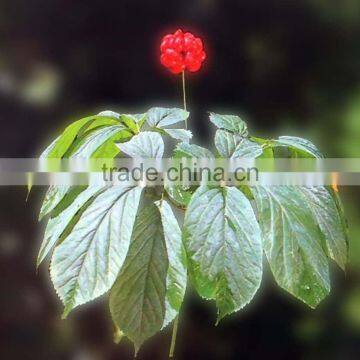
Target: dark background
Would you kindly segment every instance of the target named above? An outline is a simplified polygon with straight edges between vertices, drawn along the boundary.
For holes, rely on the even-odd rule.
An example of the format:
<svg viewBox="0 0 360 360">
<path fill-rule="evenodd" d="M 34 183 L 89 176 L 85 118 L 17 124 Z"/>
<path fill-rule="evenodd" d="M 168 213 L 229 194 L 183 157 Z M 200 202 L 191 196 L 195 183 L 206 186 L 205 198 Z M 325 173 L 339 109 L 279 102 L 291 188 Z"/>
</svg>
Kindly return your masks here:
<svg viewBox="0 0 360 360">
<path fill-rule="evenodd" d="M 241 114 L 254 134 L 266 137 L 285 134 L 306 137 L 314 141 L 328 157 L 360 157 L 360 0 L 300 0 L 296 1 L 264 0 L 222 1 L 218 0 L 168 1 L 138 1 L 0 0 L 0 85 L 1 157 L 34 157 L 71 121 L 107 108 L 128 113 L 142 111 L 151 106 L 181 106 L 180 79 L 160 67 L 158 49 L 161 36 L 180 27 L 203 37 L 209 58 L 201 72 L 188 77 L 190 125 L 200 142 L 211 147 L 210 136 L 215 131 L 206 116 L 209 110 Z M 360 356 L 360 190 L 354 186 L 341 189 L 350 226 L 350 264 L 346 274 L 332 267 L 332 294 L 314 312 L 276 287 L 269 271 L 265 274 L 261 288 L 252 304 L 215 327 L 215 308 L 189 291 L 181 314 L 177 353 L 177 359 L 353 359 Z M 36 275 L 35 258 L 45 224 L 37 225 L 37 214 L 44 189 L 36 188 L 26 204 L 26 188 L 7 187 L 0 190 L 0 359 L 72 359 L 76 360 L 133 359 L 131 343 L 125 340 L 118 346 L 112 342 L 112 329 L 106 298 L 77 310 L 65 321 L 60 320 L 61 305 L 50 285 L 46 265 Z M 166 359 L 170 340 L 169 329 L 149 340 L 138 354 L 138 359 Z"/>
</svg>

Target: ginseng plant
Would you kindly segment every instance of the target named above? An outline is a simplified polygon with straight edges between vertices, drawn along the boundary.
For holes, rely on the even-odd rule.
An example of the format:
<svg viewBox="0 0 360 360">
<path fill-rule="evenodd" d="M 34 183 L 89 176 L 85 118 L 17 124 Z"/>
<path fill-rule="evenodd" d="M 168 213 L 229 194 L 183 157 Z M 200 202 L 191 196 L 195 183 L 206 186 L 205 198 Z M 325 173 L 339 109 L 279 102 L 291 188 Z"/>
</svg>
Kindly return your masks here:
<svg viewBox="0 0 360 360">
<path fill-rule="evenodd" d="M 64 306 L 64 319 L 74 308 L 109 293 L 110 312 L 118 337 L 125 336 L 133 342 L 137 353 L 143 342 L 172 323 L 173 327 L 170 356 L 174 354 L 178 318 L 188 282 L 203 299 L 215 301 L 217 309 L 217 321 L 241 309 L 252 300 L 261 283 L 264 252 L 275 280 L 279 286 L 314 309 L 330 292 L 329 257 L 345 270 L 348 252 L 346 223 L 336 186 L 234 186 L 222 182 L 217 185 L 203 185 L 193 186 L 171 185 L 148 189 L 144 186 L 106 185 L 71 186 L 62 185 L 50 186 L 41 207 L 40 218 L 49 217 L 37 262 L 38 267 L 51 251 L 50 274 L 53 285 Z M 213 151 L 191 143 L 192 132 L 175 125 L 186 123 L 189 115 L 186 109 L 185 72 L 199 70 L 205 58 L 203 42 L 193 35 L 179 30 L 174 34 L 166 35 L 161 42 L 161 63 L 176 74 L 181 74 L 184 93 L 184 108 L 152 108 L 144 114 L 129 115 L 108 111 L 76 121 L 66 128 L 40 156 L 45 159 L 110 159 L 128 157 L 147 159 L 160 159 L 164 153 L 164 137 L 174 138 L 177 143 L 172 153 L 173 158 L 219 158 L 229 159 L 252 158 L 276 158 L 279 149 L 287 151 L 288 157 L 323 158 L 314 144 L 302 138 L 285 136 L 270 140 L 250 136 L 246 123 L 236 115 L 210 114 L 210 122 L 217 128 L 214 140 L 215 147 Z M 182 219 L 174 215 L 174 208 L 181 209 Z"/>
</svg>

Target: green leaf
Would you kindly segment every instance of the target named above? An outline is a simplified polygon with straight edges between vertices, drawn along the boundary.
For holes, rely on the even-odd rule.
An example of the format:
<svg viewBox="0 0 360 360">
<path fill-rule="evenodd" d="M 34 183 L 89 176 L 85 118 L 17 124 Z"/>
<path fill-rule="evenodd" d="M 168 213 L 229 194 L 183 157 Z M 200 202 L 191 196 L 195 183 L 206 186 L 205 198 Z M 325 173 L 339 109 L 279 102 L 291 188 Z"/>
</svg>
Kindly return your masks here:
<svg viewBox="0 0 360 360">
<path fill-rule="evenodd" d="M 65 129 L 62 135 L 57 138 L 43 153 L 40 158 L 62 158 L 68 150 L 75 140 L 81 133 L 85 132 L 88 127 L 96 120 L 100 120 L 109 121 L 108 117 L 95 116 L 91 116 L 79 120 L 73 123 Z"/>
<path fill-rule="evenodd" d="M 264 247 L 271 269 L 278 284 L 287 291 L 310 306 L 314 308 L 327 296 L 330 290 L 328 260 L 323 247 L 323 236 L 317 223 L 312 210 L 304 198 L 301 188 L 296 186 L 274 186 L 270 187 L 254 187 L 253 191 L 258 211 L 259 222 L 262 229 Z"/>
<path fill-rule="evenodd" d="M 119 152 L 119 148 L 115 145 L 115 141 L 120 141 L 127 138 L 130 134 L 128 132 L 123 130 L 124 129 L 122 125 L 115 125 L 93 131 L 89 136 L 85 136 L 82 141 L 74 152 L 71 157 L 100 158 L 114 158 Z M 39 214 L 39 220 L 51 212 L 63 199 L 70 189 L 70 186 L 50 186 L 47 192 Z M 101 119 L 97 119 L 91 124 L 93 124 L 99 120 L 104 121 L 103 116 Z M 46 158 L 47 155 L 43 153 Z"/>
<path fill-rule="evenodd" d="M 183 158 L 181 157 L 190 158 L 194 157 L 197 158 L 209 158 L 213 159 L 214 155 L 208 149 L 198 146 L 199 145 L 190 144 L 183 142 L 179 144 L 178 144 L 175 150 L 174 151 L 174 157 L 177 158 Z"/>
<path fill-rule="evenodd" d="M 76 186 L 60 185 L 55 186 L 50 186 L 47 191 L 39 216 L 39 221 L 41 221 L 45 216 L 50 214 L 52 217 L 56 216 L 61 212 L 66 209 L 77 196 L 81 192 L 87 187 L 83 186 Z"/>
<path fill-rule="evenodd" d="M 262 147 L 263 152 L 261 156 L 261 158 L 273 159 L 274 157 L 273 140 L 270 140 L 252 136 L 248 139 L 250 140 L 257 143 L 258 144 Z"/>
<path fill-rule="evenodd" d="M 165 185 L 165 189 L 171 200 L 176 205 L 181 207 L 182 208 L 186 208 L 190 201 L 192 196 L 192 192 L 191 192 L 189 187 L 183 187 L 178 185 L 172 186 L 167 185 L 166 187 Z"/>
<path fill-rule="evenodd" d="M 79 194 L 75 199 L 71 199 L 72 201 L 68 207 L 54 217 L 50 219 L 46 227 L 44 239 L 41 245 L 37 260 L 37 267 L 39 266 L 56 243 L 74 217 L 89 200 L 94 196 L 104 189 L 104 187 L 92 186 L 86 189 Z M 78 187 L 75 187 L 76 192 Z"/>
<path fill-rule="evenodd" d="M 224 129 L 229 131 L 243 136 L 247 136 L 248 135 L 247 126 L 245 122 L 239 117 L 234 115 L 221 115 L 213 113 L 210 113 L 210 121 L 217 127 L 221 129 Z"/>
<path fill-rule="evenodd" d="M 110 139 L 114 136 L 125 130 L 124 126 L 119 124 L 119 125 L 110 126 L 96 130 L 86 137 L 77 149 L 71 154 L 70 158 L 91 158 L 96 151 Z"/>
<path fill-rule="evenodd" d="M 233 187 L 213 187 L 201 186 L 194 194 L 185 215 L 184 230 L 184 242 L 187 252 L 189 270 L 197 290 L 202 297 L 215 300 L 218 308 L 218 321 L 228 314 L 240 309 L 250 302 L 260 285 L 262 273 L 262 246 L 260 229 L 249 201 L 239 190 Z"/>
<path fill-rule="evenodd" d="M 116 133 L 103 143 L 95 152 L 91 154 L 91 158 L 95 159 L 112 159 L 114 158 L 119 154 L 120 150 L 117 145 L 120 142 L 128 141 L 130 139 L 132 135 L 126 130 L 122 130 L 122 131 Z"/>
<path fill-rule="evenodd" d="M 327 251 L 330 257 L 344 270 L 347 261 L 348 255 L 347 234 L 346 223 L 340 197 L 331 189 L 320 186 L 310 188 L 303 187 L 299 187 L 299 191 L 303 193 L 306 199 L 309 203 L 312 209 L 319 226 L 325 237 Z M 314 157 L 319 159 L 324 157 L 313 143 L 303 138 L 287 136 L 282 136 L 277 140 L 277 144 L 290 147 L 295 152 L 297 156 Z"/>
<path fill-rule="evenodd" d="M 175 108 L 166 108 L 154 107 L 149 110 L 147 116 L 147 120 L 148 124 L 152 127 L 157 127 L 162 128 L 179 122 L 184 121 L 189 117 L 189 113 L 183 109 Z"/>
<path fill-rule="evenodd" d="M 164 143 L 161 136 L 157 133 L 153 132 L 142 132 L 135 136 L 129 141 L 121 144 L 117 144 L 120 150 L 131 157 L 136 158 L 160 158 L 163 156 L 164 148 Z"/>
<path fill-rule="evenodd" d="M 337 191 L 336 191 L 331 187 L 327 189 L 330 193 L 335 203 L 341 220 L 343 232 L 345 235 L 347 244 L 347 248 L 349 246 L 348 241 L 348 224 L 347 220 L 345 216 L 344 208 L 340 197 Z"/>
<path fill-rule="evenodd" d="M 307 201 L 320 228 L 326 240 L 326 244 L 327 252 L 332 259 L 344 270 L 348 259 L 348 254 L 346 234 L 341 217 L 336 204 L 330 192 L 324 187 L 318 186 L 320 187 L 299 187 L 298 190 L 304 196 L 304 200 Z"/>
<path fill-rule="evenodd" d="M 177 227 L 174 223 L 173 214 L 172 219 L 166 220 L 171 222 L 170 229 L 167 224 L 166 236 L 165 234 L 159 209 L 153 204 L 143 206 L 137 217 L 129 251 L 124 265 L 111 291 L 110 298 L 110 309 L 114 323 L 122 330 L 127 337 L 133 341 L 137 352 L 142 343 L 161 329 L 164 325 L 167 314 L 170 310 L 170 318 L 173 318 L 172 308 L 166 305 L 166 300 L 176 308 L 182 292 L 178 293 L 175 288 L 177 279 L 182 279 L 173 266 L 180 263 L 177 255 L 176 262 L 169 260 L 168 251 L 171 252 L 171 247 L 167 249 L 167 238 L 169 242 L 169 231 L 175 231 L 175 236 L 170 239 L 178 242 L 180 239 Z M 163 216 L 169 216 L 162 211 Z"/>
<path fill-rule="evenodd" d="M 146 114 L 136 114 L 132 115 L 128 114 L 122 114 L 121 117 L 121 122 L 135 133 L 139 133 L 140 130 L 146 119 Z"/>
<path fill-rule="evenodd" d="M 190 142 L 188 141 L 192 138 L 192 134 L 191 131 L 183 129 L 163 129 L 164 132 L 171 137 L 177 140 L 179 140 L 185 142 Z"/>
<path fill-rule="evenodd" d="M 329 256 L 336 261 L 339 266 L 344 270 L 347 260 L 347 237 L 346 222 L 340 198 L 335 192 L 328 188 L 319 186 L 311 188 L 299 187 L 299 190 L 303 192 L 311 207 L 326 240 L 326 245 Z M 324 157 L 313 143 L 303 138 L 287 136 L 282 136 L 276 141 L 277 145 L 288 146 L 299 156 L 322 158 Z"/>
<path fill-rule="evenodd" d="M 325 236 L 327 250 L 330 257 L 344 270 L 348 257 L 347 234 L 347 229 L 345 217 L 340 198 L 337 193 L 327 187 L 318 186 L 310 188 L 302 187 L 298 188 L 304 195 L 312 208 L 314 216 L 317 220 L 320 228 Z M 302 138 L 286 136 L 283 136 L 276 142 L 290 147 L 296 152 L 298 156 L 308 156 L 318 158 L 323 158 L 323 156 L 314 144 L 307 140 Z"/>
<path fill-rule="evenodd" d="M 113 118 L 119 120 L 120 120 L 120 116 L 122 116 L 118 113 L 110 110 L 106 110 L 101 112 L 97 115 L 103 117 L 108 117 Z"/>
<path fill-rule="evenodd" d="M 193 144 L 189 144 L 185 142 L 178 144 L 174 151 L 174 158 L 208 158 L 213 159 L 214 155 L 207 149 Z M 176 185 L 166 185 L 165 189 L 170 198 L 176 205 L 186 208 L 192 196 L 192 192 L 188 186 Z"/>
<path fill-rule="evenodd" d="M 54 210 L 57 205 L 61 202 L 69 190 L 70 186 L 50 186 L 47 191 L 41 208 L 39 216 L 39 220 L 41 220 L 53 210 Z"/>
<path fill-rule="evenodd" d="M 256 158 L 262 155 L 263 153 L 262 147 L 256 143 L 244 138 L 238 145 L 234 152 L 232 156 L 232 158 Z"/>
<path fill-rule="evenodd" d="M 215 144 L 218 151 L 221 156 L 225 158 L 255 158 L 261 156 L 263 152 L 262 148 L 259 144 L 241 136 L 237 134 L 233 134 L 227 131 L 221 130 L 217 130 L 215 137 Z"/>
<path fill-rule="evenodd" d="M 79 133 L 79 134 L 75 140 L 63 156 L 63 158 L 70 158 L 90 141 L 94 141 L 94 148 L 88 151 L 84 150 L 84 154 L 80 157 L 89 158 L 101 158 L 105 152 L 106 158 L 113 158 L 119 152 L 113 141 L 118 141 L 130 138 L 133 135 L 130 130 L 121 125 L 118 120 L 115 120 L 111 118 L 103 117 L 103 118 L 95 120 L 88 127 L 85 131 Z M 107 138 L 105 136 L 101 142 L 101 133 L 105 135 L 107 131 L 111 126 L 119 127 L 119 131 L 114 133 L 115 134 Z M 96 147 L 96 141 L 98 141 L 98 147 Z M 96 135 L 100 137 L 96 139 Z"/>
<path fill-rule="evenodd" d="M 176 317 L 180 310 L 184 298 L 187 281 L 187 271 L 186 256 L 182 241 L 182 233 L 177 221 L 170 206 L 166 201 L 162 200 L 155 203 L 159 209 L 164 235 L 169 265 L 167 270 L 166 291 L 165 308 L 166 308 L 163 328 Z"/>
<path fill-rule="evenodd" d="M 77 197 L 82 192 L 87 189 L 87 186 L 82 185 L 82 186 L 76 185 L 78 186 L 71 186 L 66 194 L 59 204 L 54 208 L 50 214 L 50 218 L 52 218 L 56 217 L 62 212 L 68 208 Z"/>
<path fill-rule="evenodd" d="M 136 123 L 140 126 L 145 122 L 147 117 L 147 113 L 142 113 L 138 114 L 122 114 L 122 121 L 126 118 L 130 119 Z"/>
<path fill-rule="evenodd" d="M 231 157 L 234 153 L 237 147 L 243 138 L 240 135 L 231 133 L 227 131 L 220 129 L 216 131 L 215 138 L 215 145 L 221 157 L 227 158 L 231 158 Z"/>
<path fill-rule="evenodd" d="M 317 148 L 313 143 L 305 139 L 298 137 L 286 136 L 282 136 L 277 140 L 275 141 L 275 145 L 282 146 L 286 146 L 291 148 L 296 151 L 301 155 L 313 157 L 318 158 L 322 158 L 323 156 Z"/>
<path fill-rule="evenodd" d="M 84 137 L 94 130 L 99 129 L 99 128 L 114 125 L 119 125 L 119 120 L 115 119 L 116 118 L 104 117 L 96 117 L 90 124 L 79 132 L 77 138 Z"/>
<path fill-rule="evenodd" d="M 83 213 L 71 232 L 60 244 L 56 246 L 51 260 L 50 273 L 54 286 L 65 307 L 63 316 L 66 317 L 73 308 L 96 298 L 108 291 L 113 284 L 124 262 L 128 249 L 142 189 L 138 187 L 131 187 L 113 186 L 100 194 Z"/>
<path fill-rule="evenodd" d="M 49 146 L 43 151 L 39 157 L 39 159 L 44 159 L 48 158 L 49 154 L 50 154 L 61 137 L 62 136 L 58 136 L 55 140 L 53 140 Z"/>
</svg>

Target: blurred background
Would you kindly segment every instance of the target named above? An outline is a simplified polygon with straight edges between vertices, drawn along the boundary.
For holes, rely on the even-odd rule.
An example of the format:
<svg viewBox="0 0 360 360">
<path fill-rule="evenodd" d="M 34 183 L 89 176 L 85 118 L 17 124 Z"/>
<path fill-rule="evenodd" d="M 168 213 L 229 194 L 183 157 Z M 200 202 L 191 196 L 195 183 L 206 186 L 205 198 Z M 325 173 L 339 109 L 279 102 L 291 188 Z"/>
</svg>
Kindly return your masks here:
<svg viewBox="0 0 360 360">
<path fill-rule="evenodd" d="M 0 157 L 35 157 L 69 123 L 81 117 L 107 109 L 129 113 L 142 111 L 151 106 L 181 106 L 180 79 L 160 66 L 158 48 L 161 36 L 180 27 L 201 35 L 205 41 L 208 59 L 202 71 L 188 78 L 189 106 L 191 113 L 190 127 L 205 146 L 212 146 L 209 140 L 214 131 L 207 118 L 206 110 L 221 111 L 242 115 L 255 135 L 267 137 L 285 135 L 304 136 L 316 143 L 324 154 L 331 157 L 360 157 L 360 0 L 306 0 L 290 1 L 268 0 L 117 1 L 23 0 L 0 0 Z M 340 188 L 350 226 L 350 263 L 346 275 L 332 266 L 332 294 L 315 310 L 311 310 L 276 287 L 269 271 L 265 274 L 261 288 L 252 304 L 215 327 L 215 308 L 189 291 L 181 316 L 177 350 L 177 359 L 332 359 L 359 359 L 360 352 L 360 189 L 355 187 Z M 71 359 L 78 360 L 133 359 L 133 348 L 127 340 L 116 346 L 112 340 L 113 333 L 106 298 L 77 310 L 65 321 L 59 320 L 62 308 L 50 284 L 46 265 L 36 275 L 35 258 L 45 226 L 36 221 L 43 189 L 37 187 L 26 204 L 26 188 L 0 188 L 0 359 Z M 167 330 L 147 342 L 138 355 L 138 359 L 167 359 L 171 331 Z"/>
</svg>

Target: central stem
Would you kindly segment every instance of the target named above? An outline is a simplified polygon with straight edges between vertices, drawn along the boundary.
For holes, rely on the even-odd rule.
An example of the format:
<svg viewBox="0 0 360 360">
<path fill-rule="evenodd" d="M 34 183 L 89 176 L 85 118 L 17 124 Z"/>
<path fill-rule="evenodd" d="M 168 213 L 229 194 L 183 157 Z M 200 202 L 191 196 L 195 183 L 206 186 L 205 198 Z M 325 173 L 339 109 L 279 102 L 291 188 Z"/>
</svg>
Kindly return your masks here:
<svg viewBox="0 0 360 360">
<path fill-rule="evenodd" d="M 182 86 L 183 98 L 183 102 L 184 110 L 187 111 L 186 96 L 186 85 L 185 74 L 185 70 L 183 70 L 182 73 Z M 187 131 L 187 120 L 185 120 L 185 128 Z"/>
<path fill-rule="evenodd" d="M 172 335 L 171 342 L 170 350 L 169 354 L 169 358 L 173 358 L 175 349 L 177 333 L 178 329 L 178 324 L 179 320 L 177 315 L 175 319 L 174 319 Z M 183 102 L 183 106 L 185 111 L 187 111 L 186 94 L 186 87 L 185 70 L 183 70 L 182 73 L 182 82 Z M 188 129 L 187 124 L 187 118 L 185 121 L 185 127 L 186 131 Z"/>
</svg>

